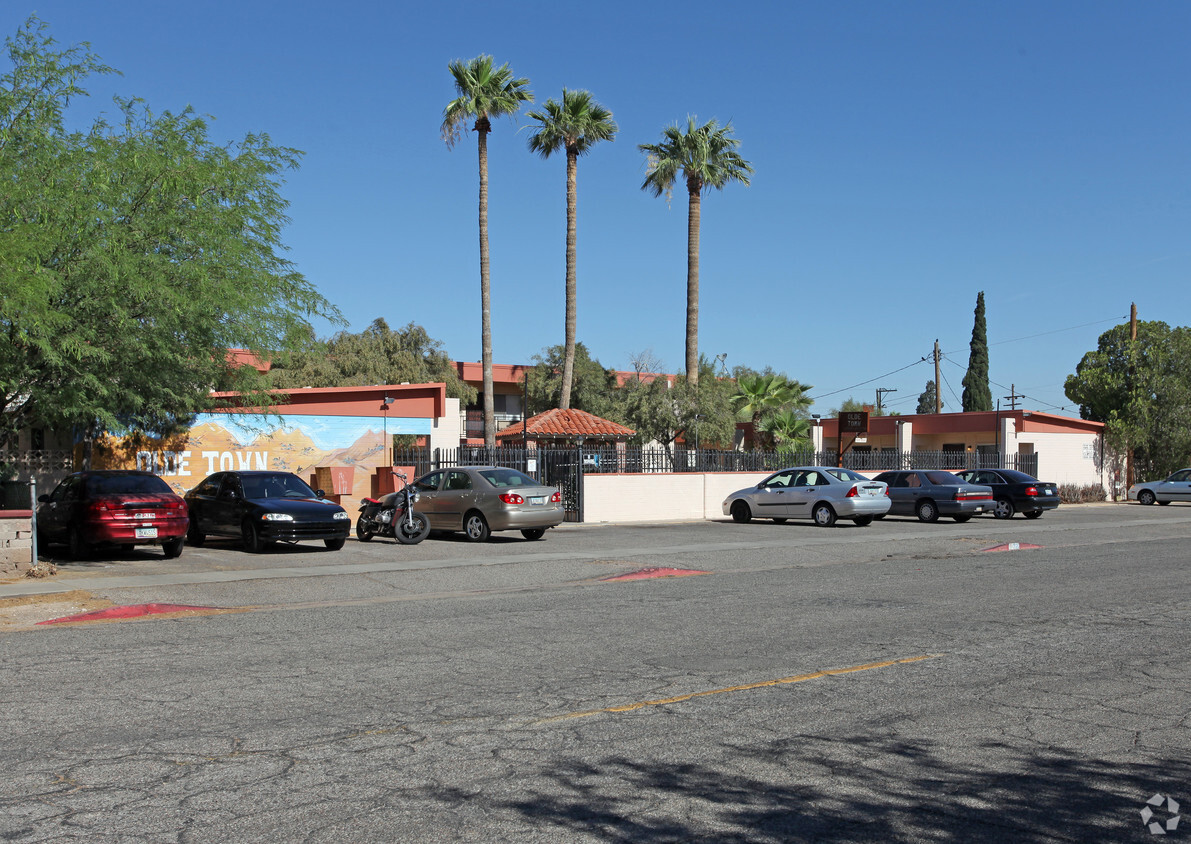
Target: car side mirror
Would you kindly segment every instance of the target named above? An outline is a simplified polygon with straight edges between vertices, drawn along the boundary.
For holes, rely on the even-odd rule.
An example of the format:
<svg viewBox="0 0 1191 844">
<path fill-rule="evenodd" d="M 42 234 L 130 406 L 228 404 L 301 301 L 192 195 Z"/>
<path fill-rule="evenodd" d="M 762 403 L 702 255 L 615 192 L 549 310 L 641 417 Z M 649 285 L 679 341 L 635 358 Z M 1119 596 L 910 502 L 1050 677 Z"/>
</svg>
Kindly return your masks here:
<svg viewBox="0 0 1191 844">
<path fill-rule="evenodd" d="M 325 497 L 325 493 L 323 489 L 315 490 L 315 497 L 318 499 L 322 499 Z"/>
<path fill-rule="evenodd" d="M 49 494 L 43 494 L 38 496 L 38 502 L 44 503 L 49 501 Z"/>
</svg>

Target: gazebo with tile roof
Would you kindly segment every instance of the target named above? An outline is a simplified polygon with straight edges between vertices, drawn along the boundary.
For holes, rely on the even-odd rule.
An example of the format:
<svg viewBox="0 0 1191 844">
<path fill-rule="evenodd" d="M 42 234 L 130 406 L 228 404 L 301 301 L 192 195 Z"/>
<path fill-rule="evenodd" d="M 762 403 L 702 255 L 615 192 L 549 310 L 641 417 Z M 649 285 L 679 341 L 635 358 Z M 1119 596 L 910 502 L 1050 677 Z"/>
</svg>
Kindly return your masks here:
<svg viewBox="0 0 1191 844">
<path fill-rule="evenodd" d="M 592 445 L 624 443 L 636 433 L 633 429 L 578 409 L 552 409 L 509 426 L 495 434 L 499 443 L 511 445 L 523 441 L 541 444 L 573 445 L 583 443 Z"/>
</svg>

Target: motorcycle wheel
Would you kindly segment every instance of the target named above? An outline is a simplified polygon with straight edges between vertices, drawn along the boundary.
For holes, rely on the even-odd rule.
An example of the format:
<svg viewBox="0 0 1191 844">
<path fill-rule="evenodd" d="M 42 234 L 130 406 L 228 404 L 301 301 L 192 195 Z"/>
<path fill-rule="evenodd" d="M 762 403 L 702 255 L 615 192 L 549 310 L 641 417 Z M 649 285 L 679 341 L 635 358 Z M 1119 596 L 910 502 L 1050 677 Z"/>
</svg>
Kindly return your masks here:
<svg viewBox="0 0 1191 844">
<path fill-rule="evenodd" d="M 375 532 L 365 525 L 363 517 L 361 517 L 356 524 L 356 536 L 359 541 L 364 542 L 371 541 L 375 534 Z"/>
<path fill-rule="evenodd" d="M 406 517 L 402 516 L 395 526 L 395 533 L 397 541 L 402 544 L 409 545 L 420 543 L 429 534 L 430 526 L 428 519 L 424 514 L 415 511 L 412 515 L 413 524 L 411 526 Z"/>
</svg>

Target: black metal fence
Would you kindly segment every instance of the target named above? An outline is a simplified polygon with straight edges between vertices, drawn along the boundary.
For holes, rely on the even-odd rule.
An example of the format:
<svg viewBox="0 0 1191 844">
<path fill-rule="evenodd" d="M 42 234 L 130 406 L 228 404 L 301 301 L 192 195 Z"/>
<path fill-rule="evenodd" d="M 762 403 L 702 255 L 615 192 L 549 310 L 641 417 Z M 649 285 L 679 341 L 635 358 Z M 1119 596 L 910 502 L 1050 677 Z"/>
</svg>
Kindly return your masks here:
<svg viewBox="0 0 1191 844">
<path fill-rule="evenodd" d="M 394 464 L 414 467 L 414 477 L 446 467 L 472 465 L 493 465 L 519 469 L 543 484 L 561 489 L 567 521 L 583 521 L 583 477 L 588 474 L 618 474 L 694 472 L 769 472 L 797 465 L 836 465 L 840 460 L 835 451 L 745 451 L 627 446 L 578 446 L 562 448 L 522 448 L 467 446 L 452 449 L 408 448 L 394 451 Z M 859 471 L 872 472 L 910 468 L 961 471 L 968 469 L 1001 468 L 1015 469 L 1037 477 L 1039 455 L 943 451 L 901 451 L 886 449 L 866 452 L 851 451 L 843 455 L 842 466 Z"/>
</svg>

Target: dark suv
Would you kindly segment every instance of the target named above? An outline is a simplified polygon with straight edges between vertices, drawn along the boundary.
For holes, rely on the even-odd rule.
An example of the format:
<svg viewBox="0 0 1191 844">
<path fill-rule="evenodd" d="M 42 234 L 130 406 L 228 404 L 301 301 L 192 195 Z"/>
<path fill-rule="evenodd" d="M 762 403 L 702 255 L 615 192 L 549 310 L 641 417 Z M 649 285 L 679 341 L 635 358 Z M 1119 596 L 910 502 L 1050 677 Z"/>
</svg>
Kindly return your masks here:
<svg viewBox="0 0 1191 844">
<path fill-rule="evenodd" d="M 968 483 L 954 474 L 940 470 L 886 471 L 873 479 L 888 484 L 888 494 L 892 502 L 889 515 L 916 516 L 922 522 L 935 522 L 940 515 L 950 516 L 958 522 L 966 522 L 972 517 L 988 510 L 993 505 L 993 493 L 990 487 Z"/>
</svg>

